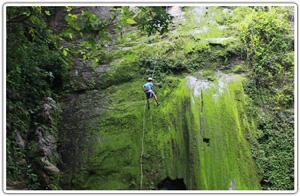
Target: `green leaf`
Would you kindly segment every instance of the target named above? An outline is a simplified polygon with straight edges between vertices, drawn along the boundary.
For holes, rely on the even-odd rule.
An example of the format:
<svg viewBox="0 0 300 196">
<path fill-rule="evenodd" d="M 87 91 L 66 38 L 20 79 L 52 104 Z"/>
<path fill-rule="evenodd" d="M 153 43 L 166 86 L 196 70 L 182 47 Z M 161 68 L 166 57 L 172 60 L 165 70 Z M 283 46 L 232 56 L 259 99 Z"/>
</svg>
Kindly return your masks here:
<svg viewBox="0 0 300 196">
<path fill-rule="evenodd" d="M 35 36 L 36 30 L 31 27 L 29 31 L 30 35 L 31 35 L 33 40 L 35 40 Z"/>
<path fill-rule="evenodd" d="M 113 8 L 113 10 L 118 11 L 116 10 L 120 11 L 123 9 L 121 8 Z"/>
<path fill-rule="evenodd" d="M 73 38 L 74 35 L 71 33 L 67 34 L 69 35 L 70 39 L 74 39 Z"/>
<path fill-rule="evenodd" d="M 49 11 L 45 11 L 45 12 L 49 17 L 51 15 Z"/>
<path fill-rule="evenodd" d="M 136 24 L 136 22 L 132 19 L 128 18 L 127 21 L 127 23 L 132 24 Z"/>
<path fill-rule="evenodd" d="M 116 16 L 112 14 L 110 14 L 111 18 L 114 19 L 116 18 Z"/>
<path fill-rule="evenodd" d="M 67 6 L 66 7 L 68 12 L 69 12 L 73 9 L 71 7 Z"/>
<path fill-rule="evenodd" d="M 67 56 L 67 52 L 64 48 L 63 53 L 66 57 Z"/>
<path fill-rule="evenodd" d="M 98 64 L 99 63 L 95 63 L 92 67 L 93 71 L 94 70 L 97 68 Z"/>
<path fill-rule="evenodd" d="M 22 13 L 25 14 L 23 15 L 30 16 L 30 12 L 28 11 Z"/>
<path fill-rule="evenodd" d="M 111 38 L 105 35 L 101 36 L 106 40 L 108 41 L 112 41 Z"/>
<path fill-rule="evenodd" d="M 94 52 L 96 49 L 96 42 L 94 41 L 91 42 L 91 47 Z"/>
</svg>

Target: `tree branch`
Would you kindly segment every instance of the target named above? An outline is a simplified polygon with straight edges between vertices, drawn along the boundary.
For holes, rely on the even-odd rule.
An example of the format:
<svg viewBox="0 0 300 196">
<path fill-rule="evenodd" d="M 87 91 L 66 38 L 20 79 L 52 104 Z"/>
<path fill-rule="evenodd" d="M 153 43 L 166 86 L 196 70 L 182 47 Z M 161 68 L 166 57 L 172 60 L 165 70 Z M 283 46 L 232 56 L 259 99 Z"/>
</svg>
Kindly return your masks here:
<svg viewBox="0 0 300 196">
<path fill-rule="evenodd" d="M 20 20 L 15 20 L 23 16 L 25 15 L 23 14 L 19 15 L 8 21 L 6 22 L 8 23 L 12 23 L 23 22 L 32 16 L 33 10 L 30 6 L 29 8 L 30 12 L 30 15 Z"/>
<path fill-rule="evenodd" d="M 46 36 L 37 29 L 38 28 L 30 24 L 23 21 L 22 22 L 22 23 L 33 28 L 34 29 L 48 42 L 45 43 L 49 42 L 47 43 L 52 43 L 52 44 L 58 52 L 61 58 L 66 62 L 68 62 L 64 57 L 59 50 L 55 45 L 54 43 L 53 45 L 53 42 L 49 40 Z"/>
</svg>

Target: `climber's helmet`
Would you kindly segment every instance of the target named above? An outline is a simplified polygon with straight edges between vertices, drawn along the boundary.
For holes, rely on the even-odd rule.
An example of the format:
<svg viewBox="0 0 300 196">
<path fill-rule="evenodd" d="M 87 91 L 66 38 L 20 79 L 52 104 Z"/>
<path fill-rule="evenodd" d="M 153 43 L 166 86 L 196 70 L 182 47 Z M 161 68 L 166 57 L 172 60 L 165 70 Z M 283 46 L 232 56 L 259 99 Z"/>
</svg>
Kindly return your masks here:
<svg viewBox="0 0 300 196">
<path fill-rule="evenodd" d="M 149 76 L 148 81 L 152 81 L 152 78 L 150 77 Z"/>
</svg>

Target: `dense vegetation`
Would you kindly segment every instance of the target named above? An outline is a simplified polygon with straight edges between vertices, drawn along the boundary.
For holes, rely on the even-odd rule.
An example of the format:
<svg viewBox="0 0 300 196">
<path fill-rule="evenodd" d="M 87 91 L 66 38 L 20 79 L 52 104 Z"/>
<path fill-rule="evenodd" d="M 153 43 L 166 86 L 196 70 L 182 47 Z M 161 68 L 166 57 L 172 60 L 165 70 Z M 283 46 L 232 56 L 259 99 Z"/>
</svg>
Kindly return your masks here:
<svg viewBox="0 0 300 196">
<path fill-rule="evenodd" d="M 6 78 L 7 88 L 7 98 L 6 103 L 7 107 L 7 136 L 6 140 L 7 150 L 7 178 L 17 181 L 24 181 L 28 189 L 41 189 L 33 159 L 28 157 L 28 143 L 33 140 L 35 131 L 45 127 L 50 131 L 58 132 L 57 123 L 43 122 L 40 117 L 42 105 L 47 97 L 51 97 L 58 103 L 59 97 L 67 82 L 68 72 L 66 64 L 64 64 L 59 51 L 54 48 L 48 40 L 50 28 L 46 25 L 51 18 L 50 12 L 54 15 L 56 8 L 51 9 L 39 8 L 25 8 L 7 7 L 7 48 L 6 52 L 7 58 L 7 74 Z M 26 142 L 23 146 L 17 144 L 15 138 L 18 132 Z"/>
<path fill-rule="evenodd" d="M 248 138 L 251 145 L 251 150 L 261 177 L 262 190 L 294 190 L 294 120 L 293 116 L 294 98 L 294 49 L 293 36 L 290 32 L 294 9 L 289 7 L 256 7 L 240 6 L 238 7 L 207 7 L 204 15 L 217 21 L 218 25 L 226 26 L 223 33 L 207 20 L 200 20 L 191 14 L 191 7 L 184 7 L 186 21 L 179 21 L 181 28 L 172 25 L 172 17 L 160 7 L 141 7 L 135 15 L 128 7 L 113 7 L 109 19 L 104 19 L 86 10 L 79 15 L 73 7 L 7 7 L 6 17 L 7 39 L 6 53 L 7 63 L 6 90 L 7 120 L 6 140 L 7 152 L 7 178 L 16 181 L 23 181 L 28 189 L 61 189 L 60 184 L 65 185 L 57 176 L 53 176 L 48 184 L 44 185 L 40 179 L 41 173 L 37 173 L 39 164 L 32 155 L 33 146 L 26 145 L 36 139 L 35 132 L 41 130 L 46 130 L 58 138 L 63 139 L 59 134 L 61 128 L 59 124 L 61 107 L 56 103 L 57 110 L 51 114 L 52 120 L 43 119 L 43 109 L 46 99 L 50 97 L 57 103 L 74 91 L 80 91 L 79 86 L 73 81 L 70 72 L 77 58 L 93 62 L 93 69 L 102 64 L 110 63 L 119 58 L 124 60 L 101 76 L 99 86 L 94 77 L 89 83 L 87 89 L 98 90 L 112 96 L 112 102 L 119 103 L 127 101 L 140 101 L 141 96 L 137 89 L 143 78 L 150 77 L 155 71 L 155 91 L 164 101 L 177 86 L 179 82 L 178 78 L 182 78 L 187 74 L 192 74 L 198 78 L 213 80 L 218 69 L 225 73 L 237 73 L 246 72 L 248 79 L 243 82 L 243 88 L 248 97 L 246 114 L 256 119 L 256 136 Z M 64 28 L 55 32 L 49 23 L 62 8 L 66 11 Z M 195 24 L 211 27 L 209 33 L 189 34 L 185 33 L 194 28 Z M 112 42 L 133 48 L 128 51 L 121 50 L 107 51 L 105 45 Z M 129 125 L 114 116 L 102 123 L 114 127 L 114 123 Z M 120 85 L 129 90 L 128 96 L 114 95 L 115 91 Z M 225 37 L 235 37 L 221 43 L 208 41 L 210 37 L 219 38 Z M 246 63 L 232 66 L 232 60 L 238 58 Z M 15 138 L 20 135 L 27 142 L 21 146 Z M 85 180 L 78 178 L 77 185 L 83 189 L 88 185 L 82 184 Z M 147 50 L 146 43 L 155 45 L 154 50 Z M 128 27 L 137 28 L 136 32 L 127 32 Z M 61 157 L 54 157 L 52 163 L 57 164 Z M 177 34 L 173 35 L 168 31 L 177 29 Z M 223 9 L 233 10 L 232 13 Z M 219 14 L 214 16 L 211 11 Z"/>
<path fill-rule="evenodd" d="M 39 6 L 31 7 L 16 7 L 8 6 L 6 11 L 7 45 L 6 51 L 7 59 L 7 74 L 6 78 L 7 88 L 7 117 L 6 121 L 7 125 L 7 135 L 6 142 L 7 150 L 6 154 L 7 160 L 7 178 L 16 181 L 23 181 L 28 189 L 60 189 L 58 185 L 59 178 L 53 178 L 47 186 L 41 185 L 40 180 L 41 173 L 37 173 L 40 166 L 35 157 L 29 156 L 34 148 L 28 144 L 36 139 L 36 131 L 48 131 L 57 138 L 58 136 L 59 122 L 59 114 L 55 113 L 51 113 L 52 121 L 48 121 L 43 118 L 43 108 L 46 98 L 50 98 L 58 103 L 65 94 L 72 91 L 69 72 L 72 68 L 74 56 L 80 54 L 83 60 L 88 59 L 95 62 L 99 62 L 99 57 L 95 57 L 98 48 L 102 47 L 106 40 L 112 40 L 107 36 L 108 32 L 107 29 L 112 27 L 119 31 L 131 24 L 137 23 L 129 17 L 134 16 L 128 7 L 114 8 L 110 20 L 105 20 L 87 11 L 83 11 L 80 19 L 75 15 L 71 7 L 43 7 Z M 167 31 L 171 16 L 165 13 L 162 8 L 156 8 L 151 13 L 154 17 L 148 17 L 147 13 L 142 16 L 148 19 L 143 22 L 151 23 L 141 27 L 150 35 L 157 31 Z M 51 19 L 62 9 L 68 10 L 65 19 L 65 28 L 60 31 L 54 31 L 50 25 Z M 74 48 L 74 42 L 82 44 L 83 48 Z M 151 8 L 144 8 L 143 12 L 150 12 Z M 56 158 L 55 163 L 59 162 L 59 157 Z M 77 37 L 81 37 L 80 41 L 76 41 Z M 161 24 L 160 28 L 156 28 L 158 24 Z M 59 112 L 60 106 L 56 104 Z M 117 19 L 118 14 L 122 17 Z M 23 138 L 18 140 L 14 138 Z"/>
<path fill-rule="evenodd" d="M 256 108 L 249 107 L 249 112 L 258 117 L 257 124 L 258 131 L 256 140 L 251 141 L 254 145 L 252 149 L 253 156 L 256 160 L 259 170 L 263 177 L 261 184 L 263 189 L 268 190 L 294 190 L 294 119 L 293 115 L 294 99 L 294 40 L 291 30 L 291 21 L 293 21 L 293 7 L 238 7 L 233 10 L 237 13 L 233 16 L 225 15 L 223 23 L 230 25 L 232 32 L 238 32 L 233 29 L 239 29 L 241 33 L 239 35 L 240 39 L 243 43 L 242 47 L 243 51 L 243 55 L 247 63 L 242 69 L 248 71 L 249 80 L 244 82 L 244 87 L 245 91 L 250 97 L 251 101 Z"/>
<path fill-rule="evenodd" d="M 263 175 L 262 184 L 263 189 L 272 190 L 294 190 L 294 121 L 293 112 L 287 109 L 294 108 L 294 53 L 293 36 L 291 32 L 290 16 L 287 8 L 272 8 L 265 10 L 259 7 L 252 17 L 253 21 L 244 29 L 242 40 L 244 40 L 247 57 L 249 61 L 248 66 L 251 81 L 245 84 L 245 90 L 249 93 L 251 98 L 262 111 L 267 113 L 258 119 L 258 128 L 257 141 L 253 148 L 253 154 Z"/>
</svg>

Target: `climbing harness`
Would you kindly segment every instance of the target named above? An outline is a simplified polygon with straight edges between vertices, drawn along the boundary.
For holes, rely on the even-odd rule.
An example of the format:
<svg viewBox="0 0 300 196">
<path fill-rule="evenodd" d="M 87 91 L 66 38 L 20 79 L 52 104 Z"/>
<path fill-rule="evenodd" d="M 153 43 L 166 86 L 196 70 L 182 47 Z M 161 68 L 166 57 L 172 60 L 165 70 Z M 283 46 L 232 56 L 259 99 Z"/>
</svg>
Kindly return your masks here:
<svg viewBox="0 0 300 196">
<path fill-rule="evenodd" d="M 149 93 L 151 94 L 149 94 L 149 98 L 151 98 L 153 95 L 153 91 L 151 89 Z M 148 95 L 147 94 L 147 96 L 148 96 Z"/>
</svg>

